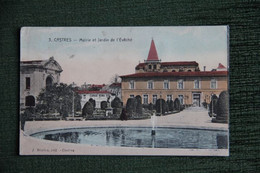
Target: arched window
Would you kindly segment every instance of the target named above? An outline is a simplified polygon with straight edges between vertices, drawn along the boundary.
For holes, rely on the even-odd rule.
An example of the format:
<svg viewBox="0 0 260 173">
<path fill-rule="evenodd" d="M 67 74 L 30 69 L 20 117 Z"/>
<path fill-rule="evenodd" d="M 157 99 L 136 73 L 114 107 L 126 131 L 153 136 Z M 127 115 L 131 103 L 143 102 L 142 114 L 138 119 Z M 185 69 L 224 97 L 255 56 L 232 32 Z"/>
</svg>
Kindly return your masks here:
<svg viewBox="0 0 260 173">
<path fill-rule="evenodd" d="M 48 87 L 52 85 L 53 84 L 53 80 L 51 76 L 48 76 L 46 79 L 46 87 Z"/>
<path fill-rule="evenodd" d="M 34 96 L 29 95 L 31 96 L 26 96 L 25 99 L 25 106 L 31 106 L 29 107 L 34 106 L 35 106 L 35 100 Z"/>
</svg>

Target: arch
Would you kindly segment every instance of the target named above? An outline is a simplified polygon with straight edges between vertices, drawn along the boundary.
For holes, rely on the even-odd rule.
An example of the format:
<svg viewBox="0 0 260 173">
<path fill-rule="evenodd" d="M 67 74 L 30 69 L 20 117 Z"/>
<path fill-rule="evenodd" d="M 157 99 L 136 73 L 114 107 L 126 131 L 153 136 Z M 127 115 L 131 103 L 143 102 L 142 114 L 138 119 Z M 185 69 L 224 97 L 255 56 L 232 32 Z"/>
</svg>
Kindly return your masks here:
<svg viewBox="0 0 260 173">
<path fill-rule="evenodd" d="M 164 67 L 163 72 L 168 72 L 167 68 L 165 68 Z"/>
<path fill-rule="evenodd" d="M 49 75 L 46 79 L 46 87 L 48 87 L 52 85 L 53 85 L 53 80 L 52 76 Z"/>
<path fill-rule="evenodd" d="M 35 100 L 34 96 L 30 95 L 28 96 L 26 96 L 25 99 L 25 106 L 30 106 L 28 107 L 35 106 Z"/>
</svg>

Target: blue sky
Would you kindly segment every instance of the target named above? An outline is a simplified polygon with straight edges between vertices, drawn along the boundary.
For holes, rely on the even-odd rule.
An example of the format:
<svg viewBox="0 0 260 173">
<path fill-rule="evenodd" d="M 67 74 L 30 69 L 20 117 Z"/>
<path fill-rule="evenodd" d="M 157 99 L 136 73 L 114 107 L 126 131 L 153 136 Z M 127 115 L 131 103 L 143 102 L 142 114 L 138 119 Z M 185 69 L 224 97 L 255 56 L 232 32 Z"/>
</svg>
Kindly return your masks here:
<svg viewBox="0 0 260 173">
<path fill-rule="evenodd" d="M 47 59 L 52 56 L 62 66 L 63 70 L 61 74 L 61 82 L 68 83 L 74 82 L 80 86 L 85 82 L 99 84 L 108 83 L 114 74 L 123 75 L 133 73 L 137 64 L 147 58 L 152 38 L 153 38 L 157 49 L 158 56 L 163 62 L 176 61 L 197 61 L 200 65 L 201 71 L 205 65 L 207 71 L 217 67 L 219 62 L 228 67 L 227 29 L 227 26 L 199 26 L 193 27 L 188 27 L 24 27 L 21 31 L 21 60 L 36 60 Z M 71 42 L 62 41 L 62 42 L 57 41 L 57 38 L 70 38 Z M 108 42 L 96 42 L 92 39 L 108 39 Z M 131 41 L 121 42 L 115 39 L 122 38 L 131 39 Z M 90 42 L 82 42 L 78 39 L 90 39 Z M 111 38 L 116 40 L 110 43 Z"/>
</svg>

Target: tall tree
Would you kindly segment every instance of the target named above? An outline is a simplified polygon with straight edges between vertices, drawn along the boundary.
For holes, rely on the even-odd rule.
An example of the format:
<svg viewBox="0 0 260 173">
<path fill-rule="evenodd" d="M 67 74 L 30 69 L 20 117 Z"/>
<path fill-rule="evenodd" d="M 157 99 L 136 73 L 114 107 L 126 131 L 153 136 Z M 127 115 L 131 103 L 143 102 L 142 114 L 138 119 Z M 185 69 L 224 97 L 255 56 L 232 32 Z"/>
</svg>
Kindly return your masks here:
<svg viewBox="0 0 260 173">
<path fill-rule="evenodd" d="M 72 113 L 73 96 L 74 94 L 74 111 L 80 111 L 81 109 L 80 101 L 80 97 L 78 93 L 74 91 L 76 89 L 71 86 L 73 85 L 69 85 L 62 83 L 58 84 L 54 84 L 45 88 L 42 90 L 37 98 L 36 111 L 40 113 L 49 113 L 58 112 L 63 116 L 65 117 Z"/>
</svg>

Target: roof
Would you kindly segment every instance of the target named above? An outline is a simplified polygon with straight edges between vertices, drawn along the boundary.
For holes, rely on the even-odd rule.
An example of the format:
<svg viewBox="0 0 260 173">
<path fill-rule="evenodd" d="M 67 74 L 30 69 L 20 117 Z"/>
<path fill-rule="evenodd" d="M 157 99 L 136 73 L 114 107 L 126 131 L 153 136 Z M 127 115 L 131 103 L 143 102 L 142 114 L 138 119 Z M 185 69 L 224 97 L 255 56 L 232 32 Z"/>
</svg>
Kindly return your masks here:
<svg viewBox="0 0 260 173">
<path fill-rule="evenodd" d="M 77 90 L 76 92 L 79 94 L 110 94 L 110 92 L 106 91 L 96 91 L 82 90 Z"/>
<path fill-rule="evenodd" d="M 150 49 L 148 54 L 147 61 L 159 61 L 158 55 L 156 49 L 153 39 L 152 38 Z"/>
<path fill-rule="evenodd" d="M 108 87 L 121 87 L 121 83 L 113 83 Z"/>
<path fill-rule="evenodd" d="M 199 71 L 197 72 L 160 72 L 138 73 L 126 75 L 120 76 L 122 78 L 130 78 L 147 77 L 179 77 L 196 76 L 214 76 L 227 76 L 228 74 L 228 72 L 226 71 Z"/>
<path fill-rule="evenodd" d="M 61 67 L 57 61 L 53 59 L 55 58 L 53 57 L 48 58 L 50 59 L 42 60 L 36 60 L 24 61 L 20 61 L 20 66 L 22 69 L 35 68 L 46 68 L 58 71 L 58 72 L 62 72 L 63 71 Z M 55 65 L 55 68 L 52 66 Z M 50 65 L 51 63 L 51 67 Z"/>
<path fill-rule="evenodd" d="M 104 84 L 98 85 L 100 84 L 92 84 L 91 87 L 101 88 L 105 86 Z"/>
<path fill-rule="evenodd" d="M 30 61 L 22 61 L 19 63 L 26 64 L 40 64 L 44 61 L 42 60 L 32 60 Z"/>
<path fill-rule="evenodd" d="M 179 61 L 175 62 L 162 62 L 160 63 L 162 67 L 163 66 L 198 66 L 198 63 L 195 61 Z M 136 68 L 140 68 L 144 67 L 147 63 L 139 63 L 136 67 Z"/>
<path fill-rule="evenodd" d="M 161 66 L 198 66 L 198 63 L 195 61 L 180 61 L 178 62 L 163 62 L 162 61 Z"/>
<path fill-rule="evenodd" d="M 226 69 L 226 67 L 222 64 L 220 62 L 217 68 L 218 69 Z"/>
</svg>

